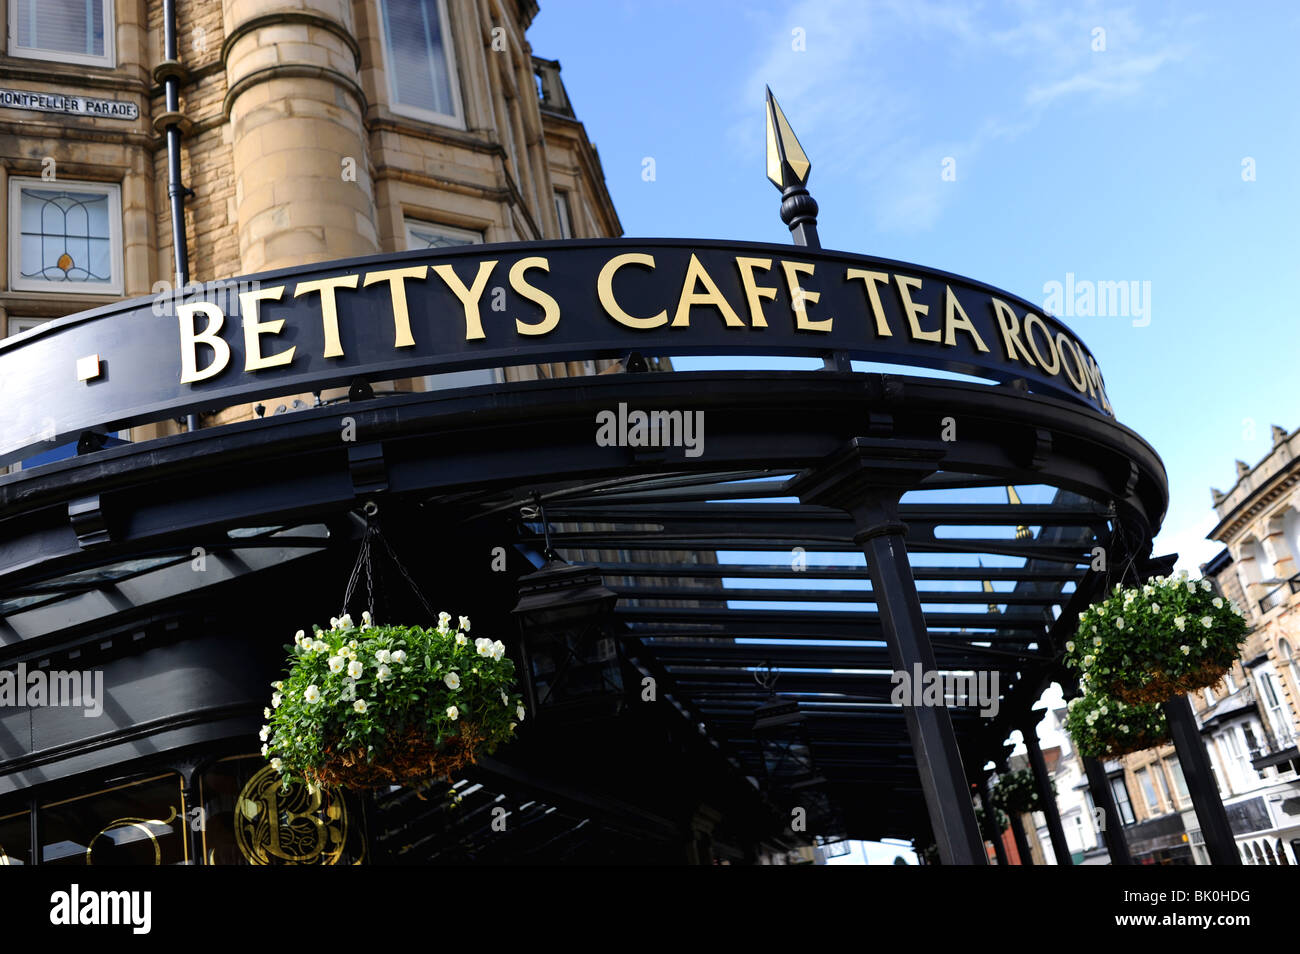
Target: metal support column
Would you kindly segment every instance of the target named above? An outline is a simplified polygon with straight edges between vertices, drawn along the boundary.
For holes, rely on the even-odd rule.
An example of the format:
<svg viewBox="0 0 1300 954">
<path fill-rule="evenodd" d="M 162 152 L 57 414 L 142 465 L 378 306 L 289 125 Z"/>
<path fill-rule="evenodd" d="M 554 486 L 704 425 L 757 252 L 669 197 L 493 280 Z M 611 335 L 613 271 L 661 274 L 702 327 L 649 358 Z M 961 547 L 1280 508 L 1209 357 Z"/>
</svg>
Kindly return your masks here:
<svg viewBox="0 0 1300 954">
<path fill-rule="evenodd" d="M 1018 812 L 1010 815 L 1010 824 L 1020 860 L 1020 865 L 1030 866 L 1035 865 L 1022 822 L 1022 817 Z"/>
<path fill-rule="evenodd" d="M 1242 864 L 1194 714 L 1187 697 L 1179 695 L 1163 704 L 1180 765 L 1184 774 L 1207 850 L 1213 865 L 1238 865 Z"/>
<path fill-rule="evenodd" d="M 995 810 L 993 806 L 991 778 L 987 775 L 982 782 L 982 799 L 986 813 L 990 819 L 995 818 Z M 1002 832 L 999 831 L 993 840 L 998 866 L 1008 866 L 1009 862 L 1002 839 Z"/>
<path fill-rule="evenodd" d="M 1055 856 L 1059 865 L 1066 866 L 1072 865 L 1073 861 L 1067 845 L 1050 779 L 1037 737 L 1036 726 L 1041 717 L 1042 709 L 1031 713 L 1029 718 L 1023 721 L 1020 726 L 1037 786 Z"/>
<path fill-rule="evenodd" d="M 1101 838 L 1107 850 L 1112 865 L 1133 865 L 1132 859 L 1123 831 L 1123 820 L 1118 811 L 1108 777 L 1102 763 L 1094 758 L 1086 756 L 1082 758 L 1088 781 L 1093 803 L 1101 812 L 1099 827 Z"/>
<path fill-rule="evenodd" d="M 791 491 L 805 502 L 843 509 L 853 516 L 857 530 L 853 541 L 864 551 L 886 643 L 895 671 L 908 673 L 910 678 L 938 668 L 926 627 L 904 539 L 906 528 L 897 514 L 900 495 L 938 467 L 944 448 L 901 441 L 855 438 L 846 449 L 791 485 Z M 987 863 L 951 718 L 945 705 L 904 705 L 904 714 L 941 860 L 947 865 L 982 865 Z"/>
</svg>

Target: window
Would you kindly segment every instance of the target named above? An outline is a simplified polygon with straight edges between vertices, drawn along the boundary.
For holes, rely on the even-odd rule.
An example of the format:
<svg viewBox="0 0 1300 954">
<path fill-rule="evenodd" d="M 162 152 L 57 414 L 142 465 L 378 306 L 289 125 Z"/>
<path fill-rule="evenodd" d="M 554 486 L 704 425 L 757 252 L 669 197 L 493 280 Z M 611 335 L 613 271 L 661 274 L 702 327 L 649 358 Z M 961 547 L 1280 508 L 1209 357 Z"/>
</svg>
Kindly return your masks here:
<svg viewBox="0 0 1300 954">
<path fill-rule="evenodd" d="M 1206 686 L 1203 690 L 1203 695 L 1206 702 L 1207 706 L 1212 707 L 1215 703 L 1215 697 L 1212 688 Z"/>
<path fill-rule="evenodd" d="M 1126 785 L 1122 777 L 1111 778 L 1112 794 L 1123 824 L 1133 824 L 1135 820 Z"/>
<path fill-rule="evenodd" d="M 1163 765 L 1159 762 L 1154 762 L 1150 767 L 1150 772 L 1157 784 L 1158 791 L 1164 803 L 1168 810 L 1172 810 L 1177 807 L 1175 801 L 1171 794 L 1168 780 L 1164 772 Z"/>
<path fill-rule="evenodd" d="M 11 316 L 8 320 L 8 324 L 6 332 L 7 336 L 13 336 L 32 329 L 46 322 L 49 319 L 21 317 L 15 317 Z"/>
<path fill-rule="evenodd" d="M 379 0 L 383 28 L 385 64 L 393 110 L 435 122 L 464 128 L 454 53 L 444 0 Z"/>
<path fill-rule="evenodd" d="M 1280 695 L 1276 690 L 1272 672 L 1262 671 L 1257 674 L 1261 689 L 1261 694 L 1268 712 L 1268 717 L 1278 744 L 1284 747 L 1288 746 L 1295 740 L 1289 716 Z"/>
<path fill-rule="evenodd" d="M 1290 643 L 1285 639 L 1280 639 L 1279 644 L 1279 652 L 1284 663 L 1290 670 L 1293 684 L 1297 693 L 1300 693 L 1300 659 L 1295 654 Z"/>
<path fill-rule="evenodd" d="M 1237 691 L 1237 687 L 1231 670 L 1230 670 L 1224 674 L 1223 679 L 1225 687 L 1225 694 L 1229 695 Z"/>
<path fill-rule="evenodd" d="M 1185 802 L 1189 800 L 1190 796 L 1185 777 L 1181 769 L 1180 763 L 1176 757 L 1171 757 L 1166 760 L 1166 766 L 1174 783 L 1175 790 L 1180 801 Z"/>
<path fill-rule="evenodd" d="M 34 178 L 14 177 L 10 181 L 9 221 L 12 225 L 10 248 L 10 288 L 20 291 L 46 291 L 120 295 L 122 291 L 122 268 L 120 190 L 118 185 L 80 182 L 46 182 Z"/>
<path fill-rule="evenodd" d="M 557 190 L 554 194 L 555 206 L 560 229 L 560 238 L 567 239 L 573 238 L 569 202 L 567 194 Z"/>
<path fill-rule="evenodd" d="M 9 34 L 8 53 L 13 56 L 105 67 L 114 67 L 114 44 L 113 3 L 109 0 L 9 0 Z"/>
<path fill-rule="evenodd" d="M 1148 769 L 1142 768 L 1135 773 L 1149 809 L 1152 814 L 1160 814 L 1162 809 Z"/>
<path fill-rule="evenodd" d="M 481 233 L 438 224 L 428 223 L 407 219 L 405 223 L 406 229 L 406 246 L 408 250 L 444 248 L 483 243 L 483 237 Z"/>
</svg>

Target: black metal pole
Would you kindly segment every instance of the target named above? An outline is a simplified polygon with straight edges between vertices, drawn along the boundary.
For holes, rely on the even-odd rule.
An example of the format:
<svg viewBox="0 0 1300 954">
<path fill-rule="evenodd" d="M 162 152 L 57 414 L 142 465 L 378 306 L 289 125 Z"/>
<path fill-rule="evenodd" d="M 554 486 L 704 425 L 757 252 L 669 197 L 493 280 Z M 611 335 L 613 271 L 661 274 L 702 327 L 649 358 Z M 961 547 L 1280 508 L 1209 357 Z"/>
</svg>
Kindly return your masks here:
<svg viewBox="0 0 1300 954">
<path fill-rule="evenodd" d="M 1054 853 L 1058 864 L 1064 866 L 1072 865 L 1073 861 L 1067 845 L 1050 779 L 1037 737 L 1036 728 L 1038 717 L 1032 716 L 1021 724 L 1021 729 L 1036 783 Z"/>
<path fill-rule="evenodd" d="M 987 776 L 983 779 L 982 792 L 982 799 L 987 817 L 992 821 L 996 819 L 996 810 L 993 806 L 991 778 Z M 1002 832 L 998 831 L 996 837 L 992 838 L 997 859 L 998 866 L 1007 866 L 1009 863 L 1002 840 Z"/>
<path fill-rule="evenodd" d="M 1185 777 L 1207 850 L 1213 865 L 1242 865 L 1231 829 L 1211 768 L 1208 755 L 1187 696 L 1180 695 L 1166 701 L 1163 705 L 1181 768 Z"/>
<path fill-rule="evenodd" d="M 168 167 L 168 191 L 173 242 L 175 277 L 175 300 L 179 301 L 189 280 L 188 251 L 184 212 L 185 197 L 188 191 L 181 183 L 181 129 L 174 120 L 165 127 Z M 175 0 L 164 0 L 163 7 L 164 35 L 164 60 L 170 63 L 178 61 Z M 179 113 L 179 77 L 170 69 L 163 81 L 166 113 L 174 119 Z M 186 418 L 188 431 L 193 431 L 199 428 L 198 415 L 191 413 Z"/>
<path fill-rule="evenodd" d="M 1020 859 L 1020 865 L 1030 866 L 1035 865 L 1022 822 L 1022 816 L 1018 813 L 1012 813 L 1009 817 L 1013 836 Z"/>
<path fill-rule="evenodd" d="M 1094 805 L 1100 810 L 1100 836 L 1106 848 L 1112 865 L 1133 865 L 1133 860 L 1123 833 L 1123 820 L 1118 811 L 1108 777 L 1103 764 L 1095 758 L 1083 756 L 1082 759 Z"/>
</svg>

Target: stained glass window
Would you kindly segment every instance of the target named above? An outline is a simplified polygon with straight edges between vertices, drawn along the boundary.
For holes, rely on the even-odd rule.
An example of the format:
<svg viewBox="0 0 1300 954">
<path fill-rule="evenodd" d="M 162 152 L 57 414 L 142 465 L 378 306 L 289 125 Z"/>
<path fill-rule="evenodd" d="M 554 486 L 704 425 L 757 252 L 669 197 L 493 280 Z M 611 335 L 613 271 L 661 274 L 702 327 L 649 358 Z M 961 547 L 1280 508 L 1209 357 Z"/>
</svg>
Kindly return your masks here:
<svg viewBox="0 0 1300 954">
<path fill-rule="evenodd" d="M 97 292 L 115 292 L 120 290 L 118 199 L 117 186 L 39 184 L 37 180 L 16 180 L 13 185 L 17 195 L 11 211 L 17 221 L 17 240 L 11 276 L 16 289 Z"/>
</svg>

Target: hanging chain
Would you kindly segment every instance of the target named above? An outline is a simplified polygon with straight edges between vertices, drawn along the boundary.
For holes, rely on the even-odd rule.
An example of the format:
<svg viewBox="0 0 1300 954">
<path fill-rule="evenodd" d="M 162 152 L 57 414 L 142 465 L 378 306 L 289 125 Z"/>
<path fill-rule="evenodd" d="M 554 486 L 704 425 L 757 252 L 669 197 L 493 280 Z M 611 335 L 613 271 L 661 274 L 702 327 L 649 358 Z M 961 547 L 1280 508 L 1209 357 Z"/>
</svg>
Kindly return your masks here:
<svg viewBox="0 0 1300 954">
<path fill-rule="evenodd" d="M 375 601 L 376 591 L 373 555 L 374 541 L 378 542 L 416 596 L 431 619 L 437 616 L 425 595 L 396 554 L 391 545 L 378 528 L 378 508 L 371 502 L 366 504 L 367 525 L 360 544 L 357 560 L 352 570 L 345 592 L 341 614 L 346 614 L 348 605 L 351 601 L 363 567 L 366 575 L 367 595 L 367 608 L 373 622 L 375 612 Z"/>
</svg>

